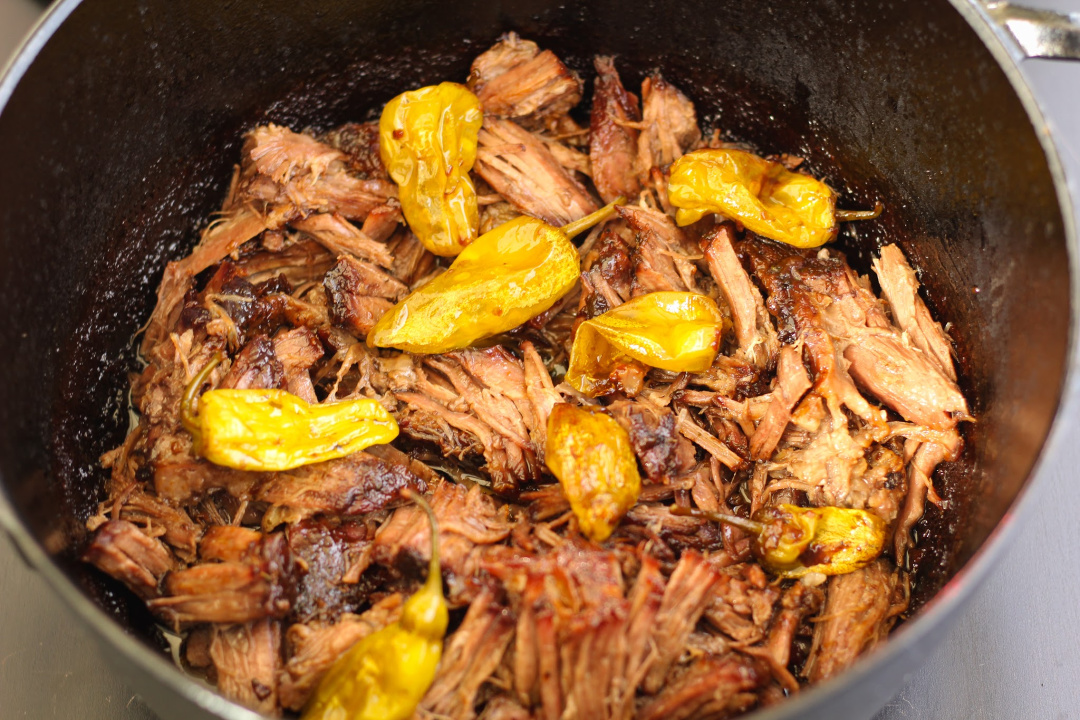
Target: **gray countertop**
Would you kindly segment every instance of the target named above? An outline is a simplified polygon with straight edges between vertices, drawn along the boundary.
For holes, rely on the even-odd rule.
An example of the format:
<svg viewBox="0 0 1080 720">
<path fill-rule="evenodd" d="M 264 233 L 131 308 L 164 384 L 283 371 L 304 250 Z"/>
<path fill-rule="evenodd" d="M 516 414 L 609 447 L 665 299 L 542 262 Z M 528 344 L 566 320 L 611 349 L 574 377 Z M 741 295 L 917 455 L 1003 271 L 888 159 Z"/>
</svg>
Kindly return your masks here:
<svg viewBox="0 0 1080 720">
<path fill-rule="evenodd" d="M 939 720 L 984 719 L 1051 720 L 1080 719 L 1080 545 L 1075 532 L 1080 493 L 1075 471 L 1080 461 L 1080 388 L 1072 388 L 1068 400 L 1068 427 L 1056 454 L 1045 463 L 1023 522 L 1008 553 L 927 664 L 910 678 L 901 692 L 875 720 Z M 27 718 L 47 720 L 154 720 L 155 716 L 101 657 L 95 642 L 53 595 L 43 580 L 23 565 L 6 538 L 0 537 L 0 720 Z M 1074 201 L 1080 208 L 1080 62 L 1029 61 L 1022 66 L 1052 124 L 1069 174 Z M 0 61 L 9 54 L 40 13 L 40 7 L 29 0 L 0 0 Z M 1065 12 L 1080 12 L 1080 0 L 1044 0 L 1028 3 Z"/>
</svg>

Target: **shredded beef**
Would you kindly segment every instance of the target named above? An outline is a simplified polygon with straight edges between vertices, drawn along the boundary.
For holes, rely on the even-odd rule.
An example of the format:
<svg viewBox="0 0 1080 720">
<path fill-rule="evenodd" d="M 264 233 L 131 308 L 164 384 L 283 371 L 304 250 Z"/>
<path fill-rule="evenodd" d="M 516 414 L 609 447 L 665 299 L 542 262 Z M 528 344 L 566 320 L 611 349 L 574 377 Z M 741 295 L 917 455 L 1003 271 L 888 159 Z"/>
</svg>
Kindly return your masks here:
<svg viewBox="0 0 1080 720">
<path fill-rule="evenodd" d="M 380 158 L 378 122 L 345 123 L 318 135 L 267 123 L 247 132 L 225 201 L 187 256 L 167 264 L 141 344 L 144 366 L 130 382 L 134 426 L 123 443 L 100 458 L 109 475 L 81 557 L 143 599 L 158 619 L 184 635 L 180 658 L 230 699 L 268 717 L 302 712 L 331 666 L 358 642 L 398 621 L 432 558 L 431 527 L 412 494 L 424 494 L 437 519 L 440 573 L 451 620 L 434 680 L 415 710 L 416 717 L 495 720 L 673 720 L 734 717 L 837 675 L 882 642 L 906 613 L 912 578 L 903 570 L 927 501 L 949 512 L 935 488 L 935 468 L 958 457 L 969 415 L 947 333 L 931 314 L 899 237 L 871 260 L 882 298 L 833 246 L 803 250 L 755 236 L 734 217 L 711 215 L 681 226 L 668 191 L 670 165 L 695 148 L 729 148 L 716 128 L 705 144 L 690 87 L 676 88 L 655 69 L 642 81 L 640 98 L 624 86 L 611 57 L 594 57 L 591 107 L 578 107 L 585 84 L 555 53 L 509 32 L 474 60 L 466 83 L 485 110 L 473 170 L 481 234 L 526 214 L 559 228 L 622 196 L 626 199 L 604 222 L 576 237 L 580 278 L 569 291 L 519 327 L 442 354 L 414 354 L 366 344 L 371 329 L 395 304 L 443 273 L 455 260 L 434 255 L 403 220 L 401 200 Z M 393 416 L 399 432 L 390 443 L 281 472 L 240 470 L 208 461 L 193 398 L 212 390 L 282 389 L 323 410 L 348 399 L 376 402 Z M 609 380 L 591 397 L 564 380 L 579 325 L 652 292 L 696 293 L 714 302 L 721 318 L 717 354 L 709 367 L 693 372 L 658 360 L 647 346 L 619 358 Z M 851 572 L 786 579 L 763 561 L 751 524 L 713 521 L 714 513 L 752 519 L 780 504 L 854 509 L 875 514 L 887 526 L 884 553 Z M 554 476 L 546 463 L 554 407 L 564 403 L 607 415 L 632 452 L 642 483 L 606 541 L 586 538 L 576 478 Z M 600 467 L 586 495 L 627 479 Z M 780 160 L 794 172 L 801 161 L 784 154 Z"/>
</svg>

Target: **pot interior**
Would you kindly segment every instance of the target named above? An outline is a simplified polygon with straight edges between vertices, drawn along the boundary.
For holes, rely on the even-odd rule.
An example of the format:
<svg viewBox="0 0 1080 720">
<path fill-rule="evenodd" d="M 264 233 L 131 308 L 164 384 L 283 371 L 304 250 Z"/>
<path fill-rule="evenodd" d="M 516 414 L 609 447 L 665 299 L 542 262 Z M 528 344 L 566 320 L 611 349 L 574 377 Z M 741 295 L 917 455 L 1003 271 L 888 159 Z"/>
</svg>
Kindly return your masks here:
<svg viewBox="0 0 1080 720">
<path fill-rule="evenodd" d="M 770 152 L 790 152 L 841 192 L 840 207 L 886 206 L 880 221 L 861 224 L 838 242 L 863 273 L 876 248 L 898 242 L 920 272 L 929 306 L 955 339 L 964 389 L 978 422 L 967 427 L 964 455 L 936 477 L 947 511 L 931 506 L 919 527 L 920 549 L 911 556 L 919 603 L 933 595 L 978 549 L 1027 480 L 1053 419 L 1066 368 L 1069 331 L 1069 258 L 1055 187 L 1035 131 L 1001 69 L 960 16 L 946 2 L 748 3 L 724 0 L 624 3 L 489 2 L 270 0 L 260 3 L 148 0 L 86 1 L 74 9 L 26 71 L 0 115 L 0 258 L 0 345 L 9 351 L 0 369 L 0 462 L 5 492 L 31 532 L 85 590 L 130 628 L 157 645 L 150 617 L 124 589 L 73 561 L 106 479 L 97 458 L 120 442 L 128 426 L 127 373 L 139 368 L 132 338 L 149 315 L 165 261 L 184 255 L 224 195 L 244 130 L 268 121 L 298 129 L 368 119 L 401 90 L 445 80 L 465 80 L 471 59 L 510 29 L 552 50 L 588 79 L 593 54 L 612 54 L 628 89 L 654 67 L 695 101 L 703 126 Z"/>
</svg>

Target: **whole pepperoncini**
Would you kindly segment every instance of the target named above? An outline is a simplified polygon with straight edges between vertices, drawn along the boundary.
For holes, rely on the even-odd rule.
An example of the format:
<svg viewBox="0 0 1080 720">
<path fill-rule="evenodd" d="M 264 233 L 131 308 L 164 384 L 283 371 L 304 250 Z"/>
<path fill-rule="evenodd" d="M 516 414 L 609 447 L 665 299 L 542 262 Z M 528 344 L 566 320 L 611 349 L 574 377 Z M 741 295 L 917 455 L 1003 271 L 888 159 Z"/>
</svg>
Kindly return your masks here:
<svg viewBox="0 0 1080 720">
<path fill-rule="evenodd" d="M 572 288 L 579 275 L 579 257 L 571 237 L 611 217 L 621 198 L 611 205 L 558 229 L 532 217 L 518 217 L 484 234 L 462 251 L 446 271 L 410 294 L 383 315 L 367 335 L 367 343 L 373 347 L 392 347 L 415 353 L 436 354 L 467 347 L 478 340 L 511 330 L 548 309 Z"/>
<path fill-rule="evenodd" d="M 574 338 L 566 379 L 571 386 L 589 396 L 610 392 L 608 380 L 619 365 L 633 359 L 652 367 L 679 372 L 702 372 L 710 367 L 719 349 L 725 319 L 713 300 L 696 292 L 652 292 L 637 297 L 580 325 Z"/>
<path fill-rule="evenodd" d="M 469 175 L 477 156 L 477 139 L 483 116 L 479 99 L 461 84 L 445 82 L 435 86 L 425 87 L 399 95 L 384 106 L 379 125 L 380 155 L 389 175 L 400 188 L 399 198 L 405 220 L 422 244 L 433 253 L 444 256 L 456 255 L 478 236 L 479 220 L 478 205 L 474 186 Z"/>
<path fill-rule="evenodd" d="M 301 720 L 406 720 L 413 717 L 417 707 L 434 680 L 448 623 L 448 609 L 443 595 L 439 559 L 438 523 L 429 505 L 416 493 L 405 491 L 426 511 L 431 528 L 431 558 L 426 583 L 404 603 L 399 620 L 359 641 L 332 665 L 304 710 Z"/>
<path fill-rule="evenodd" d="M 817 247 L 833 239 L 838 229 L 835 207 L 836 194 L 825 184 L 807 175 L 791 172 L 779 163 L 769 161 L 747 152 L 733 149 L 703 149 L 683 155 L 672 165 L 668 189 L 670 202 L 678 208 L 676 220 L 681 227 L 690 224 L 710 213 L 718 213 L 740 222 L 747 228 L 761 236 L 802 248 Z"/>
<path fill-rule="evenodd" d="M 195 452 L 215 464 L 242 470 L 261 471 L 281 471 L 352 454 L 373 445 L 388 443 L 398 435 L 398 426 L 393 417 L 375 400 L 361 399 L 314 406 L 285 391 L 273 389 L 214 389 L 202 394 L 197 400 L 198 410 L 194 410 L 198 391 L 222 358 L 219 352 L 187 386 L 181 407 L 182 424 L 193 437 Z"/>
<path fill-rule="evenodd" d="M 548 420 L 545 453 L 546 465 L 559 481 L 568 500 L 582 532 L 593 541 L 600 542 L 608 538 L 627 511 L 636 504 L 641 488 L 641 479 L 628 434 L 614 419 L 601 411 L 561 403 L 554 406 Z"/>
<path fill-rule="evenodd" d="M 698 516 L 737 527 L 756 535 L 753 550 L 764 567 L 782 578 L 798 578 L 811 573 L 830 575 L 845 574 L 866 566 L 881 554 L 886 540 L 888 525 L 882 518 L 866 510 L 834 507 L 802 507 L 786 504 L 759 510 L 752 520 L 732 515 L 673 507 L 674 514 Z"/>
</svg>

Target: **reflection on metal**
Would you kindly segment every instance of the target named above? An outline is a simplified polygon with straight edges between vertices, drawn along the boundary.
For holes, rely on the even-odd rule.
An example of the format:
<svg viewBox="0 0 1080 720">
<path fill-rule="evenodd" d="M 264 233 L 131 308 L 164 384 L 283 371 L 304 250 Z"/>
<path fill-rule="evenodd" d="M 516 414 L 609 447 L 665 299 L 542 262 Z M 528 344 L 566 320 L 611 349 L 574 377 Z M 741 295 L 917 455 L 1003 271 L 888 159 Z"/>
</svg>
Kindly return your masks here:
<svg viewBox="0 0 1080 720">
<path fill-rule="evenodd" d="M 1062 14 L 1050 11 L 1033 9 L 1004 2 L 992 2 L 985 5 L 986 12 L 1006 37 L 1012 41 L 1021 58 L 1080 59 L 1080 13 Z"/>
</svg>

